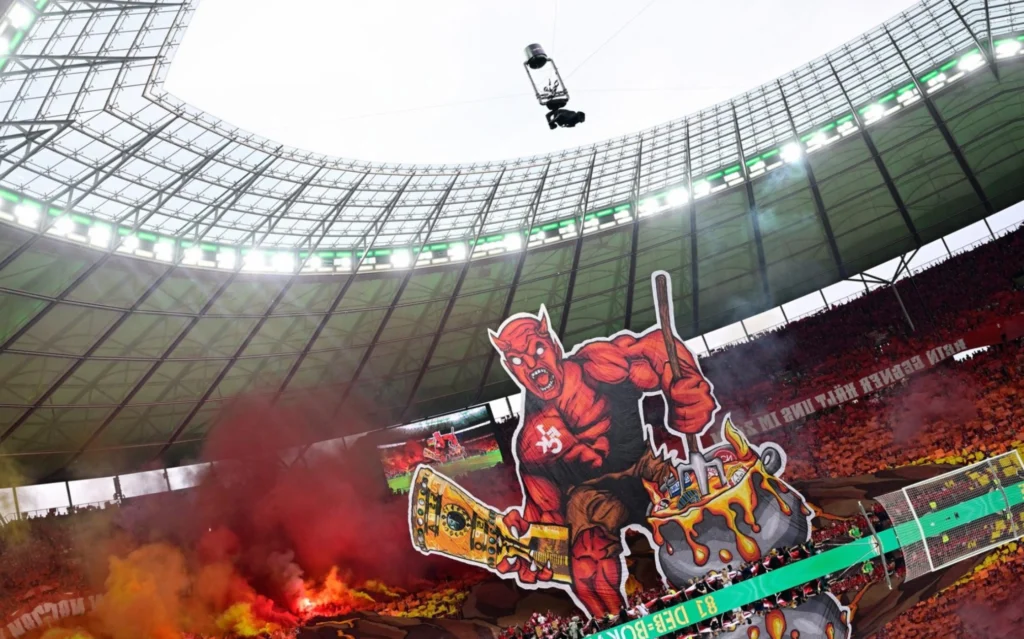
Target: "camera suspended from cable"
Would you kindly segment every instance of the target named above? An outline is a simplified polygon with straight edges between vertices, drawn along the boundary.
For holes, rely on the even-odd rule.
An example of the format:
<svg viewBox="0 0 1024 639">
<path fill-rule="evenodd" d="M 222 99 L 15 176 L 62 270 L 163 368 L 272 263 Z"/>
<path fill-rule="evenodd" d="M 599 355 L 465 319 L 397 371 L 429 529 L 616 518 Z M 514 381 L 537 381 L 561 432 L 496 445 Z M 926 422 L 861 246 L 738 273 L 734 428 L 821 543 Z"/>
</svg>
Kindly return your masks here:
<svg viewBox="0 0 1024 639">
<path fill-rule="evenodd" d="M 585 121 L 585 114 L 581 111 L 573 111 L 565 108 L 569 101 L 569 94 L 554 61 L 539 44 L 531 44 L 524 48 L 527 60 L 523 63 L 539 103 L 549 109 L 546 118 L 550 129 L 561 127 L 571 128 Z"/>
</svg>

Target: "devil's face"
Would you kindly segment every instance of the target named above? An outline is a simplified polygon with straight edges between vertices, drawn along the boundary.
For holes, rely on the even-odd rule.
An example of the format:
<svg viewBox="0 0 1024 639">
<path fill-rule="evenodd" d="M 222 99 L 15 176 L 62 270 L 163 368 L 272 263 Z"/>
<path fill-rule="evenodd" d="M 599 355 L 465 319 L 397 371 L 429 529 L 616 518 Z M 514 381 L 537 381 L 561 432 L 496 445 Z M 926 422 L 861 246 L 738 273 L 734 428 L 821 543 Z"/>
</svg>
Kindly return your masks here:
<svg viewBox="0 0 1024 639">
<path fill-rule="evenodd" d="M 560 395 L 564 380 L 564 374 L 562 362 L 563 356 L 561 345 L 548 331 L 546 314 L 542 312 L 539 318 L 529 317 L 514 320 L 505 325 L 500 334 L 491 333 L 491 340 L 502 356 L 505 367 L 519 382 L 525 390 L 544 400 L 550 400 Z"/>
</svg>

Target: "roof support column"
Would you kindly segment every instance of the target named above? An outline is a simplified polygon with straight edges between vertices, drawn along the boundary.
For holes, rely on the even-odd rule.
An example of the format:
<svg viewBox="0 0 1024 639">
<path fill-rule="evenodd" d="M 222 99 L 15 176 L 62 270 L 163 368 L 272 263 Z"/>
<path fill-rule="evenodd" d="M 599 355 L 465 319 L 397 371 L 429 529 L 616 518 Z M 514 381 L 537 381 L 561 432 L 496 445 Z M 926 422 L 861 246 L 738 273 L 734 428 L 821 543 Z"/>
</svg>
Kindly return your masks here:
<svg viewBox="0 0 1024 639">
<path fill-rule="evenodd" d="M 691 265 L 692 325 L 692 332 L 693 336 L 700 335 L 699 324 L 699 270 L 697 224 L 696 216 L 697 210 L 693 187 L 692 172 L 693 162 L 689 123 L 688 119 L 685 123 L 685 146 L 687 174 L 689 225 L 690 232 L 689 237 L 690 243 Z"/>
<path fill-rule="evenodd" d="M 523 243 L 514 274 L 499 321 L 504 321 L 510 314 L 519 280 L 524 266 L 527 254 L 529 234 L 540 206 L 551 165 L 549 160 L 539 181 L 527 218 L 527 223 L 525 228 L 526 238 Z M 474 397 L 473 404 L 479 404 L 485 390 L 488 378 L 496 357 L 496 350 L 492 348 L 489 352 L 488 358 L 479 384 Z"/>
<path fill-rule="evenodd" d="M 987 214 L 991 215 L 995 212 L 980 184 L 969 165 L 966 159 L 927 92 L 925 87 L 921 85 L 912 67 L 889 30 L 883 27 L 904 66 L 912 78 L 915 86 L 924 104 L 935 124 L 961 169 L 964 173 L 976 195 L 981 202 Z"/>
<path fill-rule="evenodd" d="M 637 159 L 631 191 L 630 212 L 632 219 L 632 225 L 626 298 L 624 318 L 624 328 L 628 330 L 632 328 L 633 301 L 635 290 L 636 268 L 639 232 L 639 195 L 643 147 L 643 138 L 642 135 L 638 143 Z"/>
<path fill-rule="evenodd" d="M 831 253 L 839 275 L 842 279 L 846 277 L 846 270 L 841 258 L 837 243 L 825 207 L 810 161 L 803 155 L 802 162 L 808 179 L 815 205 L 816 212 L 823 226 Z M 791 130 L 796 144 L 800 144 L 798 131 L 781 81 L 777 81 L 777 85 Z"/>
<path fill-rule="evenodd" d="M 569 317 L 583 242 L 584 224 L 588 209 L 593 177 L 596 165 L 597 151 L 595 150 L 593 154 L 582 193 L 577 208 L 577 212 L 575 220 L 575 228 L 577 235 L 575 242 L 573 259 L 570 271 L 557 334 L 564 343 Z"/>
<path fill-rule="evenodd" d="M 881 158 L 879 152 L 865 126 L 864 122 L 856 108 L 853 104 L 831 59 L 826 55 L 826 60 L 853 117 L 861 134 L 862 139 L 867 147 L 886 186 L 900 214 L 912 237 L 915 247 L 919 248 L 923 243 L 905 204 L 895 185 L 889 172 Z"/>
<path fill-rule="evenodd" d="M 482 208 L 478 213 L 475 221 L 476 229 L 472 240 L 467 246 L 464 262 L 460 270 L 456 284 L 449 298 L 436 331 L 433 336 L 422 365 L 418 372 L 406 401 L 400 412 L 399 417 L 404 418 L 415 401 L 415 397 L 428 369 L 429 365 L 442 337 L 451 314 L 456 304 L 470 268 L 473 251 L 483 233 L 487 219 L 505 172 L 503 168 L 495 182 Z"/>
<path fill-rule="evenodd" d="M 363 371 L 368 363 L 377 344 L 383 335 L 387 325 L 397 306 L 414 272 L 419 256 L 428 244 L 435 225 L 442 213 L 445 205 L 455 185 L 459 181 L 460 174 L 456 174 L 449 184 L 432 212 L 421 226 L 417 233 L 421 238 L 418 248 L 412 256 L 412 262 L 403 276 L 390 304 L 379 324 L 372 339 L 368 345 L 342 395 L 335 412 L 336 413 L 342 408 L 350 395 Z"/>
<path fill-rule="evenodd" d="M 746 157 L 743 147 L 736 109 L 734 104 L 730 101 L 730 108 L 732 112 L 737 147 L 739 154 L 739 163 L 744 182 L 748 204 L 748 209 L 751 225 L 753 229 L 758 261 L 758 267 L 761 279 L 762 298 L 763 308 L 771 307 L 771 297 L 767 273 L 766 260 L 763 246 L 763 242 L 755 197 L 749 174 L 746 165 Z"/>
</svg>

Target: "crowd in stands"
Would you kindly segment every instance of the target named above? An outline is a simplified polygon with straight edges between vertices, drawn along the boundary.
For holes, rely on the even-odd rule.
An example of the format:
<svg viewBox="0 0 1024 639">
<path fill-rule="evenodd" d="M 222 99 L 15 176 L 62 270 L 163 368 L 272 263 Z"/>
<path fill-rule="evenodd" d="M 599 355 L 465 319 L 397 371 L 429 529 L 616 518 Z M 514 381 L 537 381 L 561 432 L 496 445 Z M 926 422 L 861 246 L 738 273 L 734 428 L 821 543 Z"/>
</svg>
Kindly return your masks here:
<svg viewBox="0 0 1024 639">
<path fill-rule="evenodd" d="M 690 600 L 697 599 L 728 586 L 762 575 L 801 559 L 805 559 L 818 552 L 817 544 L 810 542 L 793 547 L 773 549 L 760 560 L 709 572 L 701 578 L 690 579 L 681 589 L 667 588 L 636 593 L 630 598 L 630 607 L 623 606 L 617 615 L 610 615 L 605 619 L 594 618 L 584 621 L 579 615 L 561 616 L 548 612 L 544 614 L 534 613 L 524 625 L 507 628 L 503 634 L 503 639 L 578 639 L 631 621 Z M 829 579 L 823 578 L 772 595 L 754 603 L 710 617 L 677 632 L 672 636 L 678 639 L 694 639 L 717 636 L 723 632 L 731 632 L 742 626 L 752 625 L 757 617 L 775 609 L 796 607 L 809 598 L 827 592 Z"/>
<path fill-rule="evenodd" d="M 791 323 L 765 336 L 718 351 L 701 360 L 702 368 L 715 384 L 716 392 L 729 407 L 753 412 L 859 376 L 864 371 L 872 371 L 957 337 L 994 318 L 1004 318 L 1024 311 L 1024 293 L 1014 290 L 1012 279 L 1024 266 L 1024 231 L 1017 230 L 969 252 L 961 253 L 897 283 L 896 288 L 915 326 L 912 330 L 905 320 L 899 301 L 888 287 L 879 288 L 839 307 Z"/>
</svg>

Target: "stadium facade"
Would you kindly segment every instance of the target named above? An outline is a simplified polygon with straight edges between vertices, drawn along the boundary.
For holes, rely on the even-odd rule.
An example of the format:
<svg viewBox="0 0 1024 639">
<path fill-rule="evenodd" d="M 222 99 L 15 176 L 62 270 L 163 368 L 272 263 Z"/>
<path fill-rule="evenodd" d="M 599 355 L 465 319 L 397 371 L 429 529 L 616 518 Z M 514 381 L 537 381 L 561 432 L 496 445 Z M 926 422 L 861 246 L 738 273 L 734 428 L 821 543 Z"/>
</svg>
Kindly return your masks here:
<svg viewBox="0 0 1024 639">
<path fill-rule="evenodd" d="M 550 155 L 460 166 L 410 166 L 352 161 L 291 149 L 234 127 L 175 99 L 161 85 L 196 2 L 20 0 L 8 8 L 0 38 L 10 48 L 0 74 L 0 458 L 13 459 L 33 478 L 121 473 L 161 457 L 168 465 L 193 456 L 224 401 L 248 391 L 269 392 L 279 402 L 301 401 L 306 388 L 334 389 L 333 415 L 358 402 L 385 424 L 462 407 L 514 392 L 485 333 L 511 313 L 546 307 L 565 344 L 655 323 L 649 276 L 657 268 L 673 273 L 676 326 L 690 338 L 772 308 L 913 250 L 1017 202 L 1024 196 L 1024 1 L 928 0 L 826 56 L 723 104 L 639 133 Z M 750 50 L 772 49 L 769 36 Z"/>
</svg>

